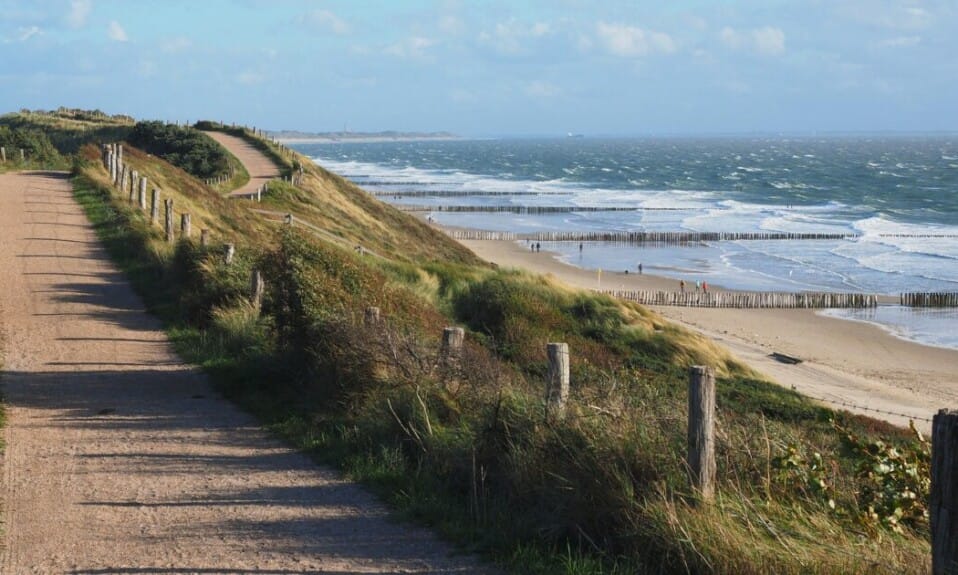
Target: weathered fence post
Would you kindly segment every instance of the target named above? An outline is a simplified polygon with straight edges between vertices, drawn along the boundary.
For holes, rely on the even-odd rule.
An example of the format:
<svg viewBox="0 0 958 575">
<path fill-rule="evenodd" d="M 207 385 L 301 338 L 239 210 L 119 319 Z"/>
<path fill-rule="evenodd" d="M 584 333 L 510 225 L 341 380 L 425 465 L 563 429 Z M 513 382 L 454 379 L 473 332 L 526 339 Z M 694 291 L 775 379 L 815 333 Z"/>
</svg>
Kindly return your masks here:
<svg viewBox="0 0 958 575">
<path fill-rule="evenodd" d="M 175 240 L 174 231 L 174 222 L 173 199 L 167 199 L 164 201 L 165 209 L 165 233 L 167 242 L 171 243 Z"/>
<path fill-rule="evenodd" d="M 20 163 L 25 162 L 25 152 L 23 148 L 20 148 L 19 151 L 20 159 Z"/>
<path fill-rule="evenodd" d="M 692 486 L 700 495 L 703 500 L 711 500 L 714 494 L 714 483 L 716 471 L 714 426 L 715 416 L 715 378 L 713 370 L 706 366 L 691 366 L 689 376 L 688 417 L 688 464 Z"/>
<path fill-rule="evenodd" d="M 6 163 L 6 152 L 5 147 L 0 147 L 0 162 L 5 163 Z"/>
<path fill-rule="evenodd" d="M 454 384 L 461 367 L 462 348 L 464 340 L 464 329 L 460 327 L 445 327 L 443 333 L 442 342 L 440 352 L 440 363 L 447 376 L 446 385 Z"/>
<path fill-rule="evenodd" d="M 225 246 L 225 264 L 229 265 L 232 263 L 235 253 L 235 246 L 231 243 L 226 243 Z"/>
<path fill-rule="evenodd" d="M 265 287 L 264 281 L 261 272 L 255 268 L 251 273 L 250 286 L 250 301 L 257 309 L 261 306 Z"/>
<path fill-rule="evenodd" d="M 146 195 L 148 180 L 146 177 L 141 177 L 139 180 L 139 185 L 138 196 L 139 206 L 141 210 L 146 210 Z"/>
<path fill-rule="evenodd" d="M 209 229 L 201 229 L 200 236 L 200 247 L 207 247 L 209 243 Z"/>
<path fill-rule="evenodd" d="M 188 212 L 181 215 L 181 238 L 191 238 L 191 216 Z"/>
<path fill-rule="evenodd" d="M 958 574 L 958 411 L 942 409 L 933 417 L 932 432 L 930 514 L 930 523 L 932 543 L 932 575 Z"/>
<path fill-rule="evenodd" d="M 370 306 L 365 309 L 364 322 L 366 326 L 374 326 L 380 323 L 380 307 Z"/>
<path fill-rule="evenodd" d="M 567 343 L 547 343 L 547 353 L 549 364 L 545 393 L 547 416 L 564 416 L 569 391 L 570 381 L 570 368 L 569 349 Z"/>
<path fill-rule="evenodd" d="M 293 220 L 294 218 L 292 214 L 287 214 L 284 218 L 284 224 L 291 226 L 293 225 Z"/>
<path fill-rule="evenodd" d="M 150 220 L 152 225 L 158 224 L 159 212 L 160 190 L 157 188 L 153 188 L 151 198 L 151 203 Z"/>
</svg>

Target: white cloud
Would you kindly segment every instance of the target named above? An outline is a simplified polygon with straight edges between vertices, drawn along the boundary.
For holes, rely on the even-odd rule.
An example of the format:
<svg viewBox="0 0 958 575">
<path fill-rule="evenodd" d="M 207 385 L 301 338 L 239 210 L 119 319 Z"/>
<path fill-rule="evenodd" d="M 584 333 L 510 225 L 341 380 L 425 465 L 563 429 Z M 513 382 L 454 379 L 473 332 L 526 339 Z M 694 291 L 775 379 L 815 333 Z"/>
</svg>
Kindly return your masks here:
<svg viewBox="0 0 958 575">
<path fill-rule="evenodd" d="M 552 25 L 547 22 L 537 22 L 528 24 L 513 18 L 506 21 L 497 23 L 492 32 L 484 31 L 480 33 L 479 40 L 494 47 L 498 51 L 507 54 L 516 54 L 523 51 L 525 40 L 542 38 L 554 32 Z"/>
<path fill-rule="evenodd" d="M 251 71 L 243 71 L 235 76 L 235 81 L 240 84 L 247 85 L 252 85 L 259 84 L 265 81 L 265 77 L 261 74 Z"/>
<path fill-rule="evenodd" d="M 72 0 L 70 3 L 70 9 L 66 17 L 68 25 L 73 28 L 79 28 L 85 25 L 88 16 L 92 8 L 92 4 L 90 0 Z"/>
<path fill-rule="evenodd" d="M 926 29 L 935 22 L 935 16 L 926 9 L 915 5 L 917 3 L 898 0 L 847 0 L 839 5 L 838 13 L 855 22 L 869 26 L 893 30 L 919 30 Z"/>
<path fill-rule="evenodd" d="M 919 36 L 900 36 L 898 37 L 890 38 L 880 42 L 879 46 L 888 47 L 909 47 L 917 45 L 921 42 L 922 38 Z"/>
<path fill-rule="evenodd" d="M 350 27 L 347 23 L 332 12 L 328 10 L 314 10 L 305 14 L 301 17 L 301 21 L 306 24 L 317 28 L 330 31 L 338 35 L 343 35 L 350 32 Z"/>
<path fill-rule="evenodd" d="M 624 57 L 632 57 L 643 56 L 654 52 L 667 53 L 673 53 L 677 49 L 675 41 L 666 33 L 648 30 L 628 25 L 602 22 L 598 22 L 596 28 L 599 40 L 611 54 Z"/>
<path fill-rule="evenodd" d="M 558 95 L 561 93 L 561 89 L 554 85 L 547 82 L 539 81 L 534 81 L 524 86 L 524 91 L 526 95 L 538 98 L 550 98 Z"/>
<path fill-rule="evenodd" d="M 763 55 L 771 56 L 779 54 L 785 51 L 785 34 L 780 28 L 769 26 L 743 31 L 738 31 L 730 27 L 724 27 L 719 34 L 722 43 L 733 49 L 745 49 Z"/>
<path fill-rule="evenodd" d="M 437 44 L 435 40 L 426 37 L 417 36 L 406 39 L 385 48 L 384 53 L 402 58 L 410 58 L 417 59 L 425 57 L 428 49 Z"/>
<path fill-rule="evenodd" d="M 184 51 L 190 48 L 193 44 L 189 38 L 181 36 L 164 40 L 161 44 L 161 50 L 168 53 L 176 53 Z"/>
<path fill-rule="evenodd" d="M 439 19 L 438 26 L 440 31 L 446 34 L 453 35 L 459 35 L 464 29 L 464 24 L 458 17 L 451 15 L 445 15 Z"/>
<path fill-rule="evenodd" d="M 42 32 L 40 28 L 36 26 L 30 26 L 30 27 L 18 29 L 16 40 L 20 42 L 24 42 L 33 37 L 42 34 Z"/>
<path fill-rule="evenodd" d="M 108 28 L 108 37 L 112 40 L 119 42 L 124 42 L 128 41 L 128 37 L 125 31 L 121 25 L 116 21 L 110 21 Z"/>
</svg>

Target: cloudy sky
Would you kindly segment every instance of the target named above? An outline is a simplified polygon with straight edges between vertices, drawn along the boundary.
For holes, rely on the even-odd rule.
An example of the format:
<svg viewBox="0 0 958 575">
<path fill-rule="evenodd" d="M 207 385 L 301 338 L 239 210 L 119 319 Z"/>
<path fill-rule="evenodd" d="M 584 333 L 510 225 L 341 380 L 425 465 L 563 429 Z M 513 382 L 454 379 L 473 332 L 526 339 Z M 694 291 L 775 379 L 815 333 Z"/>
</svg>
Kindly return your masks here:
<svg viewBox="0 0 958 575">
<path fill-rule="evenodd" d="M 329 130 L 448 130 L 465 135 L 560 134 L 567 132 L 621 135 L 844 131 L 958 131 L 958 1 L 954 0 L 384 0 L 0 0 L 0 111 L 68 106 L 170 120 L 219 119 L 274 129 Z"/>
</svg>

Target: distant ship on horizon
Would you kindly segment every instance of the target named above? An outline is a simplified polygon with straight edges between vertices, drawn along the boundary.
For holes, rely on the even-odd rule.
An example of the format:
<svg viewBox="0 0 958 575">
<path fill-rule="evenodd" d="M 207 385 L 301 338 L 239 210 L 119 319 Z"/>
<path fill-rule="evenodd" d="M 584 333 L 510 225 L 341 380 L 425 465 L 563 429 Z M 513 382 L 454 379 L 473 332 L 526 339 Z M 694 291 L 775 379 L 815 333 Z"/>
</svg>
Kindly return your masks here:
<svg viewBox="0 0 958 575">
<path fill-rule="evenodd" d="M 567 135 L 568 138 L 582 138 L 586 137 L 583 134 L 568 132 Z"/>
</svg>

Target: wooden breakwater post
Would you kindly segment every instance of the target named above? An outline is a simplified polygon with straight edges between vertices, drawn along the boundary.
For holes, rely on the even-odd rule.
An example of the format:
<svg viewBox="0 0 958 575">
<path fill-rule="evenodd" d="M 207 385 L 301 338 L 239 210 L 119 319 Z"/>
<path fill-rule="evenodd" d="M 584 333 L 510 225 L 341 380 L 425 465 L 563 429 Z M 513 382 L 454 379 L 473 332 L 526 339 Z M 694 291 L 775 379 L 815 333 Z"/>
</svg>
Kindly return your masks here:
<svg viewBox="0 0 958 575">
<path fill-rule="evenodd" d="M 564 416 L 570 388 L 570 361 L 568 343 L 547 343 L 547 355 L 549 363 L 545 393 L 547 417 L 560 417 Z"/>
<path fill-rule="evenodd" d="M 250 284 L 250 300 L 254 307 L 258 309 L 261 307 L 262 302 L 265 289 L 265 285 L 262 274 L 258 269 L 254 269 L 251 271 Z"/>
<path fill-rule="evenodd" d="M 164 226 L 166 239 L 167 242 L 171 243 L 175 240 L 174 229 L 174 219 L 173 200 L 171 199 L 164 200 L 165 214 Z"/>
<path fill-rule="evenodd" d="M 932 548 L 932 574 L 937 575 L 953 574 L 958 573 L 958 411 L 942 409 L 932 419 L 931 487 L 929 505 Z"/>
<path fill-rule="evenodd" d="M 958 307 L 958 292 L 910 292 L 900 294 L 900 305 L 911 307 Z"/>
<path fill-rule="evenodd" d="M 153 188 L 151 197 L 151 201 L 150 220 L 152 225 L 158 224 L 159 214 L 160 190 L 157 188 Z"/>
<path fill-rule="evenodd" d="M 185 213 L 181 215 L 181 219 L 180 232 L 181 238 L 191 238 L 191 216 L 189 213 Z"/>
<path fill-rule="evenodd" d="M 231 265 L 235 255 L 235 245 L 232 243 L 227 243 L 224 247 L 224 261 L 226 265 Z"/>
<path fill-rule="evenodd" d="M 715 378 L 713 369 L 706 366 L 691 366 L 689 374 L 688 414 L 688 453 L 687 460 L 692 488 L 707 502 L 714 497 L 714 484 L 716 472 L 715 447 Z"/>
</svg>

